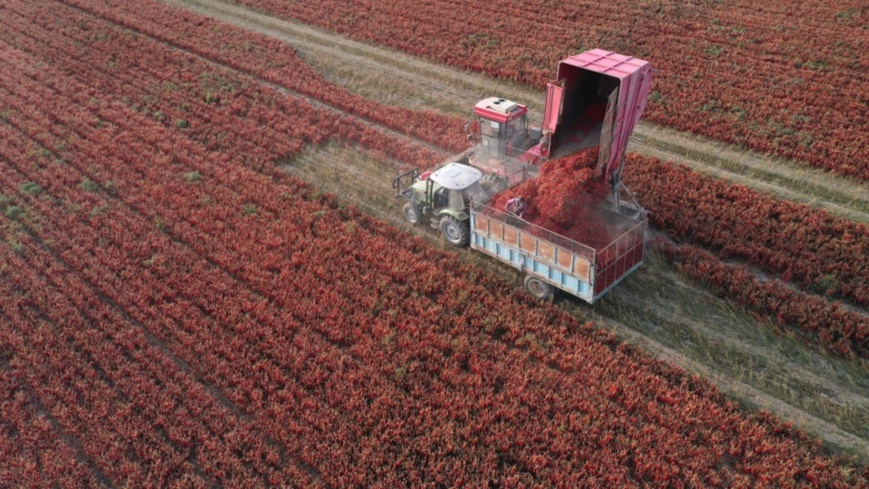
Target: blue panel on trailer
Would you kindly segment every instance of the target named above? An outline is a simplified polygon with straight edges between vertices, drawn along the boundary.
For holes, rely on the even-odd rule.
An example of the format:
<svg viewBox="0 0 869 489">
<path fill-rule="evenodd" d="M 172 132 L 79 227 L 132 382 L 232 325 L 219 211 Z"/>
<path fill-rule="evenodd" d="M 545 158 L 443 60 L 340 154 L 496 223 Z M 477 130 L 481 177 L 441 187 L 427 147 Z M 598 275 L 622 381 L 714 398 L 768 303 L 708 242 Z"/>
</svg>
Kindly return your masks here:
<svg viewBox="0 0 869 489">
<path fill-rule="evenodd" d="M 556 282 L 562 285 L 565 285 L 565 278 L 564 274 L 560 270 L 556 269 L 553 268 L 551 274 L 551 279 Z"/>
<path fill-rule="evenodd" d="M 512 259 L 511 261 L 517 265 L 521 265 L 523 268 L 527 268 L 526 258 L 525 254 L 518 250 L 514 249 L 512 252 Z"/>
<path fill-rule="evenodd" d="M 582 295 L 587 297 L 590 296 L 591 290 L 589 283 L 581 281 L 577 281 L 577 287 L 578 293 Z"/>
<path fill-rule="evenodd" d="M 552 279 L 551 268 L 544 263 L 539 261 L 535 261 L 536 272 L 550 280 Z"/>
<path fill-rule="evenodd" d="M 536 255 L 522 251 L 515 247 L 504 244 L 496 240 L 487 238 L 484 233 L 473 233 L 472 241 L 473 247 L 492 255 L 500 260 L 546 280 L 555 286 L 586 301 L 591 301 L 592 297 L 590 295 L 591 288 L 589 284 L 566 272 L 552 265 L 546 260 Z"/>
</svg>

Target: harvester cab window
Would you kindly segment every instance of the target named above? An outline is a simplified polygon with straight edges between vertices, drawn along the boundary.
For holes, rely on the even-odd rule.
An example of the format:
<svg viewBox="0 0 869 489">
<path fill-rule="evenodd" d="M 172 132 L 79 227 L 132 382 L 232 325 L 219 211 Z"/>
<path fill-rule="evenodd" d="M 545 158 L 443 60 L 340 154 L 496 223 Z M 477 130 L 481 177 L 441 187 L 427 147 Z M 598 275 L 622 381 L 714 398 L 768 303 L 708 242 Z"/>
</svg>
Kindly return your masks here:
<svg viewBox="0 0 869 489">
<path fill-rule="evenodd" d="M 499 122 L 490 120 L 485 118 L 480 117 L 480 128 L 482 136 L 494 137 L 496 138 L 500 136 L 501 126 Z"/>
<path fill-rule="evenodd" d="M 522 116 L 510 121 L 506 125 L 506 134 L 507 140 L 511 140 L 518 135 L 524 133 L 524 123 L 526 117 Z"/>
<path fill-rule="evenodd" d="M 505 133 L 506 125 L 492 120 L 480 117 L 480 122 L 481 138 L 480 151 L 477 156 L 478 160 L 487 161 L 499 161 L 503 158 L 504 144 L 503 144 Z"/>
<path fill-rule="evenodd" d="M 508 147 L 508 152 L 511 157 L 518 151 L 515 150 L 526 150 L 525 146 L 526 124 L 526 118 L 524 114 L 511 121 L 506 124 L 506 139 Z"/>
</svg>

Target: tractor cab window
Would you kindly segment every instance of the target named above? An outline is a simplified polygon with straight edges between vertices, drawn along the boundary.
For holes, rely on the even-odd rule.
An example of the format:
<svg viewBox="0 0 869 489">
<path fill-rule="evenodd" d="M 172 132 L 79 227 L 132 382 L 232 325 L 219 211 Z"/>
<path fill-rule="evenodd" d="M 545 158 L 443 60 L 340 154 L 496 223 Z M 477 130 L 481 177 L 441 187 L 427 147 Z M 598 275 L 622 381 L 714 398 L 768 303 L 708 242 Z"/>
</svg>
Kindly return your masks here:
<svg viewBox="0 0 869 489">
<path fill-rule="evenodd" d="M 458 211 L 463 211 L 465 208 L 465 202 L 462 190 L 453 190 L 449 192 L 449 205 L 450 209 Z"/>
<path fill-rule="evenodd" d="M 445 188 L 442 187 L 434 192 L 434 208 L 442 208 L 447 207 L 450 201 L 449 195 L 449 191 Z"/>
<path fill-rule="evenodd" d="M 472 199 L 476 202 L 482 202 L 486 200 L 490 197 L 489 193 L 480 185 L 479 180 L 462 191 L 465 202 L 470 202 Z"/>
</svg>

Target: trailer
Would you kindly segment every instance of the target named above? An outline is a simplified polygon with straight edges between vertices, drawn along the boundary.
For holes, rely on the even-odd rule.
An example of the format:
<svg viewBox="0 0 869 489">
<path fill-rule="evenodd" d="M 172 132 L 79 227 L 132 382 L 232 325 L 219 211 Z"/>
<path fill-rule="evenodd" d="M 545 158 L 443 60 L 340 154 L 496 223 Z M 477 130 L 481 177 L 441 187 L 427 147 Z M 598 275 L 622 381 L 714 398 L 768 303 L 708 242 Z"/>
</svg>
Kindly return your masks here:
<svg viewBox="0 0 869 489">
<path fill-rule="evenodd" d="M 470 203 L 470 247 L 513 267 L 526 275 L 524 283 L 526 289 L 531 295 L 544 300 L 551 299 L 556 288 L 593 304 L 643 263 L 646 233 L 648 222 L 643 214 L 639 213 L 632 202 L 626 201 L 617 206 L 611 204 L 602 219 L 607 219 L 616 236 L 605 248 L 599 250 L 528 222 L 503 210 L 488 205 L 494 196 L 482 195 L 483 199 Z M 529 177 L 527 172 L 517 172 L 508 178 L 508 187 L 514 187 Z"/>
</svg>

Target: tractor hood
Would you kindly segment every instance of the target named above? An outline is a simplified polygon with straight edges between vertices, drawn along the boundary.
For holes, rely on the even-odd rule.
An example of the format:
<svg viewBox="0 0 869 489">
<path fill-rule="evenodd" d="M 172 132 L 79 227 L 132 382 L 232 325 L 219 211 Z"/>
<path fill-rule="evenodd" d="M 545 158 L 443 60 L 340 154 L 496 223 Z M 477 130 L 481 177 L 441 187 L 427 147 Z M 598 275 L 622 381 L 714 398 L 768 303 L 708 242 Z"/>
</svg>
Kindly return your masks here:
<svg viewBox="0 0 869 489">
<path fill-rule="evenodd" d="M 482 174 L 478 169 L 465 165 L 457 163 L 450 163 L 434 172 L 430 177 L 432 181 L 450 190 L 462 190 L 471 186 L 481 178 Z"/>
</svg>

